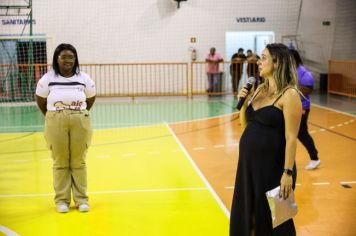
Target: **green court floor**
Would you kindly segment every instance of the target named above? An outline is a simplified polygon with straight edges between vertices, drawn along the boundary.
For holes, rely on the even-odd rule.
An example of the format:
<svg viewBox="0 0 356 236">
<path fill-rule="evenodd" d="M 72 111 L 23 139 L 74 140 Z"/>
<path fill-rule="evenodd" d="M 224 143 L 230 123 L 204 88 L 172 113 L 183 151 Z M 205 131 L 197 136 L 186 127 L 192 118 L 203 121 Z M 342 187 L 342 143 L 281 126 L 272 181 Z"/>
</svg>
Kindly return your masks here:
<svg viewBox="0 0 356 236">
<path fill-rule="evenodd" d="M 216 99 L 201 101 L 197 100 L 167 101 L 143 102 L 138 102 L 130 103 L 126 102 L 120 103 L 115 102 L 107 103 L 96 102 L 91 112 L 92 122 L 94 129 L 140 126 L 145 125 L 158 124 L 201 119 L 227 114 L 235 112 L 236 100 Z M 0 106 L 0 112 L 1 116 L 0 125 L 0 132 L 34 132 L 43 130 L 44 118 L 34 103 L 28 105 L 8 106 Z"/>
</svg>

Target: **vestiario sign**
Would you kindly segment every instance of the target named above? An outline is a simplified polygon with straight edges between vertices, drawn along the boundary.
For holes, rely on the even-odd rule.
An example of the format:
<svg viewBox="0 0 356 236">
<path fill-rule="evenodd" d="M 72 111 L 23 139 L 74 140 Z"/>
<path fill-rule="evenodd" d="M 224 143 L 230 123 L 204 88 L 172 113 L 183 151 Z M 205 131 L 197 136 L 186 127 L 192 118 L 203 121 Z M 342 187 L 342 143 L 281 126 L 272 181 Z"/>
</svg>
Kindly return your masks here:
<svg viewBox="0 0 356 236">
<path fill-rule="evenodd" d="M 266 22 L 266 18 L 264 17 L 237 17 L 236 19 L 237 23 L 264 23 Z"/>
</svg>

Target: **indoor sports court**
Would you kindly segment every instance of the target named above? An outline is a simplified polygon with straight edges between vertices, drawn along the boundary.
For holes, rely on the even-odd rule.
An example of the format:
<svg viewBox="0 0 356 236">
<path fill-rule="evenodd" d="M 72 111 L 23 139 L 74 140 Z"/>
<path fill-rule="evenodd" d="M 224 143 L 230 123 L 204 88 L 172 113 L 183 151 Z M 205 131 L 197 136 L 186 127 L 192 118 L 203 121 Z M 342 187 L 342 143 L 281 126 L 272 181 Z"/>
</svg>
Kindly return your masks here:
<svg viewBox="0 0 356 236">
<path fill-rule="evenodd" d="M 95 130 L 92 143 L 87 157 L 88 167 L 89 196 L 92 210 L 88 213 L 80 213 L 72 206 L 68 214 L 57 213 L 53 204 L 53 196 L 50 152 L 46 148 L 42 131 L 42 119 L 36 106 L 1 107 L 1 113 L 8 119 L 2 121 L 0 146 L 1 176 L 1 232 L 5 235 L 204 235 L 228 235 L 229 209 L 230 209 L 237 162 L 239 140 L 241 128 L 234 108 L 236 101 L 229 99 L 201 99 L 187 100 L 178 98 L 171 101 L 156 101 L 116 102 L 99 100 L 91 114 Z M 304 148 L 299 143 L 297 154 L 298 176 L 296 194 L 299 212 L 295 220 L 299 235 L 337 235 L 341 229 L 347 235 L 353 235 L 355 228 L 353 223 L 356 177 L 354 169 L 355 163 L 354 159 L 356 135 L 355 111 L 352 103 L 341 99 L 328 101 L 332 103 L 338 102 L 349 109 L 349 113 L 337 111 L 318 105 L 314 106 L 310 121 L 310 131 L 314 138 L 322 159 L 322 165 L 315 171 L 303 170 L 309 158 Z M 111 119 L 110 123 L 100 115 L 105 112 Z M 331 212 L 338 212 L 336 217 L 331 217 Z M 30 133 L 27 129 L 35 130 Z"/>
<path fill-rule="evenodd" d="M 314 81 L 308 127 L 317 149 L 321 164 L 312 170 L 305 170 L 311 158 L 304 146 L 298 140 L 296 155 L 297 178 L 295 193 L 298 213 L 293 219 L 298 236 L 352 236 L 356 235 L 356 92 L 356 49 L 354 45 L 356 5 L 353 0 L 313 0 L 239 1 L 231 0 L 220 2 L 209 0 L 131 0 L 85 1 L 7 0 L 0 3 L 0 235 L 9 236 L 115 235 L 130 236 L 229 236 L 230 218 L 242 131 L 235 88 L 241 89 L 253 75 L 249 74 L 251 70 L 261 70 L 254 61 L 235 62 L 234 57 L 239 48 L 250 51 L 257 58 L 269 43 L 281 43 L 300 52 L 305 67 L 312 73 Z M 68 213 L 59 213 L 54 202 L 53 160 L 44 137 L 45 118 L 36 104 L 36 87 L 42 76 L 51 71 L 56 47 L 63 42 L 73 44 L 77 50 L 80 70 L 88 74 L 95 83 L 96 100 L 89 114 L 94 133 L 86 156 L 88 191 L 90 212 L 80 212 L 72 200 Z M 207 56 L 212 47 L 221 57 L 213 86 L 207 77 L 208 65 Z M 236 63 L 242 69 L 237 84 L 233 81 Z"/>
</svg>

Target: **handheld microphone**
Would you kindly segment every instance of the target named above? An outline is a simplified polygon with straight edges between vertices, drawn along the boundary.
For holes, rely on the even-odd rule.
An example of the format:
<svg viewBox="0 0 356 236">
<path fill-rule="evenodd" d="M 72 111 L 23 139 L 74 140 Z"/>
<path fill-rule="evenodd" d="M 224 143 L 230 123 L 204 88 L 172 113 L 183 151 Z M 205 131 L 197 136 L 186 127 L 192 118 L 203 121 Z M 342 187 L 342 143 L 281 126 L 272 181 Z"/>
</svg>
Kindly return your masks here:
<svg viewBox="0 0 356 236">
<path fill-rule="evenodd" d="M 243 87 L 247 89 L 248 92 L 248 94 L 255 83 L 256 82 L 256 78 L 253 77 L 249 77 L 247 82 L 245 86 Z M 245 101 L 246 97 L 245 97 L 241 97 L 240 100 L 239 100 L 236 108 L 239 110 L 241 109 Z M 249 94 L 245 95 L 247 96 Z"/>
</svg>

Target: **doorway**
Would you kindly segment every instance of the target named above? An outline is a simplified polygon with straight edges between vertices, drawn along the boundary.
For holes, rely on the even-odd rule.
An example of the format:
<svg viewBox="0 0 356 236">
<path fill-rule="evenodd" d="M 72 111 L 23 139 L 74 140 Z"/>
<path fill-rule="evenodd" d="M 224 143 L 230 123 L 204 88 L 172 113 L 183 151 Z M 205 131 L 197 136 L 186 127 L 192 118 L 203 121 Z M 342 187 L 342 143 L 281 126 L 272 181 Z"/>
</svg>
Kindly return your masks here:
<svg viewBox="0 0 356 236">
<path fill-rule="evenodd" d="M 246 31 L 242 32 L 226 32 L 225 52 L 225 56 L 226 60 L 231 60 L 232 55 L 238 52 L 239 47 L 244 49 L 244 53 L 246 56 L 246 51 L 249 49 L 259 56 L 260 56 L 263 50 L 267 44 L 274 42 L 275 36 L 274 32 L 270 31 Z M 241 77 L 239 80 L 238 90 L 246 83 L 248 78 L 247 71 L 247 61 L 243 65 L 243 69 Z"/>
<path fill-rule="evenodd" d="M 230 60 L 233 54 L 236 53 L 239 48 L 243 48 L 245 55 L 248 48 L 258 55 L 261 55 L 262 51 L 268 43 L 273 43 L 275 39 L 275 34 L 271 31 L 245 31 L 241 32 L 226 32 L 226 36 L 225 49 L 226 47 L 225 56 L 226 60 Z"/>
</svg>

